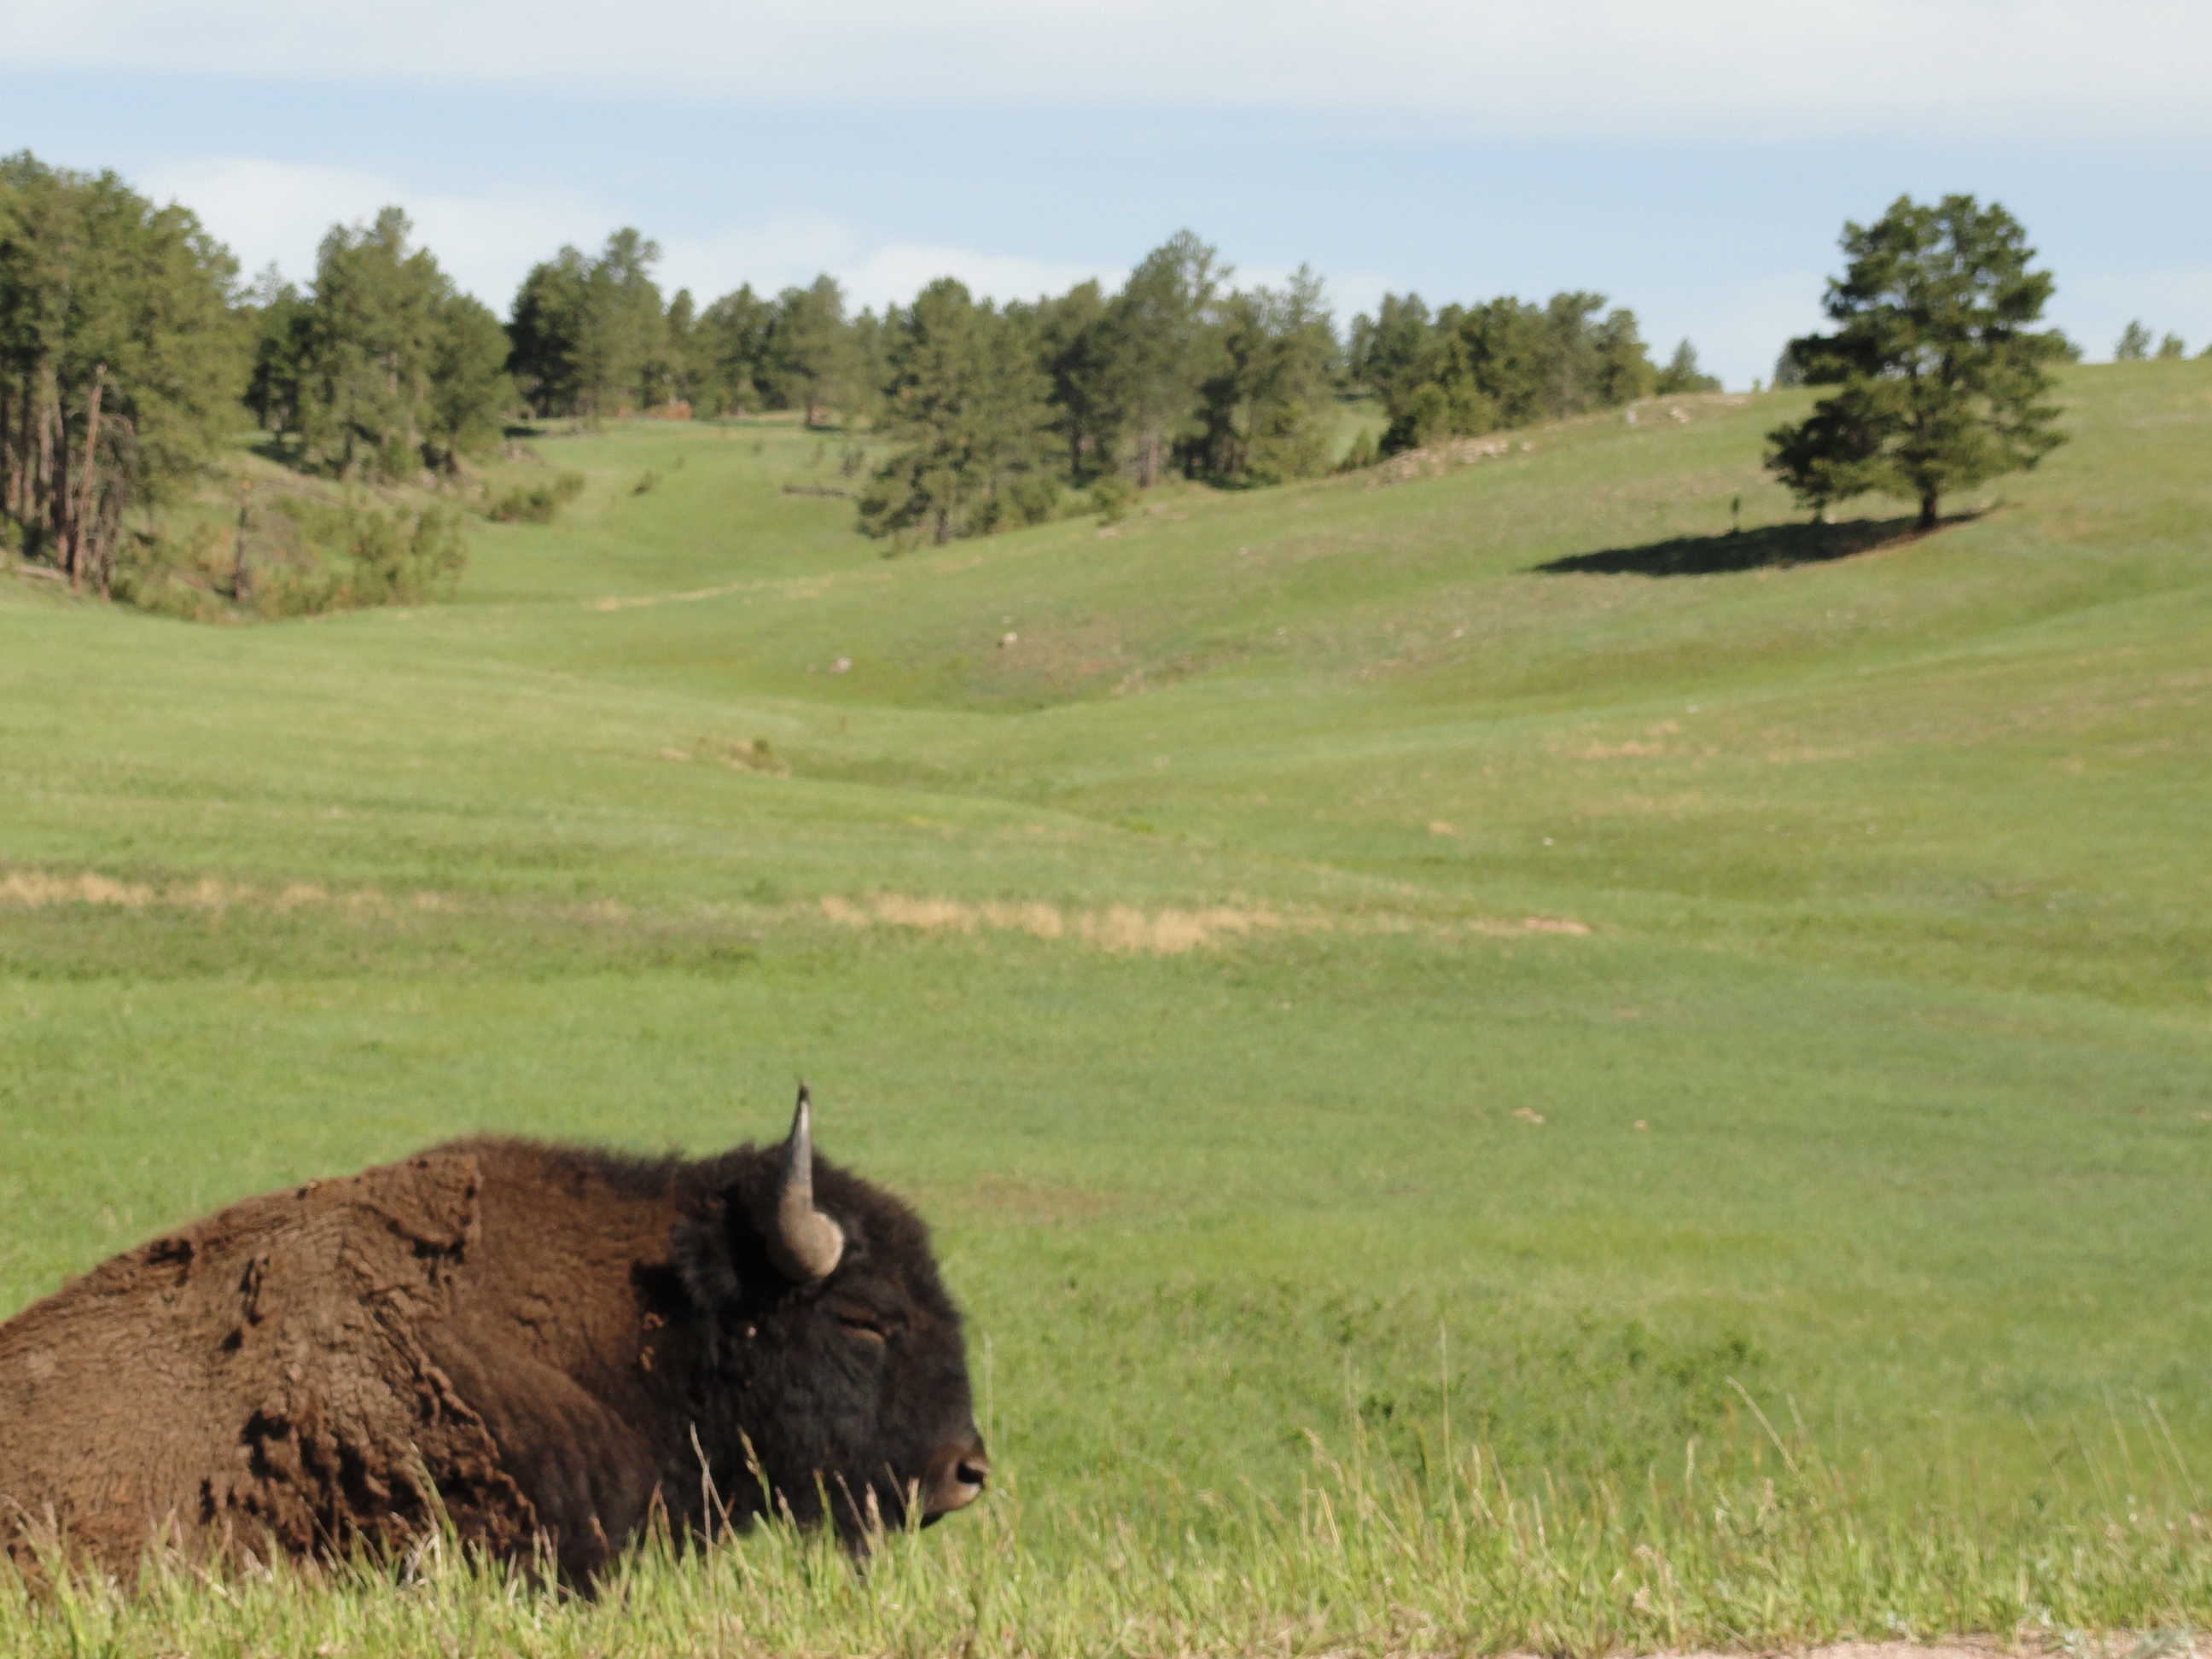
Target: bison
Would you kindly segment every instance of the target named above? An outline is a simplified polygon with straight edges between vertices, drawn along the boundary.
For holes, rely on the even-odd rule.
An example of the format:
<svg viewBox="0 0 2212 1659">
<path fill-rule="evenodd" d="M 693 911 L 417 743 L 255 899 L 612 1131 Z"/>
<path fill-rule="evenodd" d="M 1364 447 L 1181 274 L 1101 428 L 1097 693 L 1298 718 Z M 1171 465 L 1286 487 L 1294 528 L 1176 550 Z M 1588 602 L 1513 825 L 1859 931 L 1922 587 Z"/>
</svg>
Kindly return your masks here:
<svg viewBox="0 0 2212 1659">
<path fill-rule="evenodd" d="M 550 1559 L 567 1579 L 587 1583 L 656 1514 L 685 1539 L 773 1511 L 832 1528 L 856 1550 L 878 1528 L 930 1522 L 979 1497 L 990 1467 L 973 1417 L 959 1315 L 942 1285 L 923 1223 L 899 1200 L 815 1157 L 805 1088 L 786 1141 L 697 1161 L 647 1159 L 512 1138 L 459 1140 L 365 1173 L 247 1200 L 110 1261 L 0 1326 L 0 1537 L 21 1566 L 58 1535 L 75 1559 L 122 1573 L 159 1539 L 198 1555 L 313 1558 L 403 1547 L 447 1519 L 463 1540 L 508 1559 Z"/>
</svg>

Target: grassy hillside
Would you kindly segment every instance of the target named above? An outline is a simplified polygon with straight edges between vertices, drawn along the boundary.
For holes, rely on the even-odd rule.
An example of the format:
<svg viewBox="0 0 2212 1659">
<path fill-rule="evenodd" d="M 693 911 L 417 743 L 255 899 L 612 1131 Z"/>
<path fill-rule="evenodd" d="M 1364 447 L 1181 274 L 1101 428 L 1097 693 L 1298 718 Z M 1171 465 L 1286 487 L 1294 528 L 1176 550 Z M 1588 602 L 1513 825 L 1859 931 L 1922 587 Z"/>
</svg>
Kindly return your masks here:
<svg viewBox="0 0 2212 1659">
<path fill-rule="evenodd" d="M 1431 1645 L 1774 1639 L 1839 1629 L 2212 1617 L 2212 1550 L 2185 1520 L 2212 1466 L 2212 1263 L 2201 1245 L 2212 1142 L 2212 363 L 2069 370 L 2069 447 L 1918 541 L 1899 519 L 1806 527 L 1758 470 L 1759 434 L 1799 407 L 1790 395 L 1682 399 L 1368 473 L 1245 495 L 1170 488 L 1119 526 L 1081 520 L 890 560 L 851 520 L 838 444 L 779 423 L 632 425 L 534 446 L 592 483 L 558 523 L 483 528 L 455 604 L 248 627 L 189 626 L 73 602 L 29 579 L 0 584 L 0 1312 L 149 1232 L 248 1191 L 384 1158 L 477 1127 L 701 1150 L 777 1132 L 795 1075 L 815 1085 L 825 1149 L 921 1200 L 973 1322 L 1001 1490 L 885 1570 L 927 1619 L 807 1574 L 750 1584 L 742 1646 L 796 1607 L 859 1649 L 957 1642 L 949 1607 L 1026 1560 L 1065 1592 L 993 1614 L 1087 1650 L 1253 1641 L 1414 1643 L 1389 1606 L 1420 1612 Z M 1295 1509 L 1312 1431 L 1462 1492 L 1443 1454 L 1448 1410 L 1455 1453 L 1564 1504 L 1541 1543 L 1504 1528 L 1386 1569 L 1233 1517 L 1238 1494 Z M 1147 1573 L 1179 1549 L 1226 1612 L 1146 1601 L 1098 1544 L 1106 1523 Z M 1667 1536 L 1690 1586 L 1670 1622 L 1632 1607 L 1638 1543 Z M 1698 1498 L 1781 1478 L 1792 1531 L 1746 1531 Z M 2052 1541 L 2106 1512 L 2153 1517 L 2153 1542 L 2087 1553 Z M 1755 1557 L 1780 1589 L 1732 1602 Z M 1566 1516 L 1595 1518 L 1569 1573 Z M 126 1651 L 175 1627 L 123 1622 Z M 1923 1545 L 1968 1563 L 1896 1565 Z M 1474 1572 L 1492 1547 L 1524 1578 Z"/>
</svg>

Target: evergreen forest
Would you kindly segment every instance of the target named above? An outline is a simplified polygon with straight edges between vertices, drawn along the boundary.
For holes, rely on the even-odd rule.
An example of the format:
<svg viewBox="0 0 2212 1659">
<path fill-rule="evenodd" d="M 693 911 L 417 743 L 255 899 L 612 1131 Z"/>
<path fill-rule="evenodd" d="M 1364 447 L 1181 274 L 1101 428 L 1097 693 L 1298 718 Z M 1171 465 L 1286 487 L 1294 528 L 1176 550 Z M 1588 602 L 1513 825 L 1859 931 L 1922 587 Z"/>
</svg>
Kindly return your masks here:
<svg viewBox="0 0 2212 1659">
<path fill-rule="evenodd" d="M 0 537 L 21 558 L 103 596 L 145 599 L 180 557 L 206 566 L 222 532 L 202 521 L 185 547 L 161 510 L 207 483 L 211 464 L 250 420 L 263 454 L 340 493 L 288 492 L 261 504 L 241 483 L 226 598 L 285 613 L 429 597 L 463 567 L 465 514 L 543 519 L 560 509 L 565 483 L 495 498 L 470 468 L 533 421 L 589 427 L 628 416 L 714 419 L 787 410 L 809 428 L 870 436 L 872 449 L 848 448 L 860 528 L 897 551 L 1086 511 L 1113 518 L 1170 475 L 1230 489 L 1277 484 L 1437 443 L 1672 393 L 1717 389 L 1685 340 L 1664 366 L 1654 362 L 1632 313 L 1588 291 L 1441 306 L 1394 294 L 1340 331 L 1321 279 L 1304 268 L 1278 287 L 1239 284 L 1214 247 L 1183 230 L 1146 255 L 1116 290 L 1086 281 L 1058 295 L 998 303 L 942 277 L 903 305 L 855 311 L 832 276 L 767 295 L 745 283 L 706 303 L 655 281 L 659 246 L 632 228 L 616 232 L 596 253 L 566 246 L 528 270 L 504 320 L 457 285 L 398 207 L 327 234 L 304 286 L 270 269 L 251 281 L 186 205 L 158 205 L 114 174 L 57 168 L 25 152 L 0 161 Z M 1338 422 L 1346 402 L 1371 399 L 1380 427 L 1344 445 Z M 391 494 L 401 484 L 434 492 L 429 503 Z"/>
</svg>

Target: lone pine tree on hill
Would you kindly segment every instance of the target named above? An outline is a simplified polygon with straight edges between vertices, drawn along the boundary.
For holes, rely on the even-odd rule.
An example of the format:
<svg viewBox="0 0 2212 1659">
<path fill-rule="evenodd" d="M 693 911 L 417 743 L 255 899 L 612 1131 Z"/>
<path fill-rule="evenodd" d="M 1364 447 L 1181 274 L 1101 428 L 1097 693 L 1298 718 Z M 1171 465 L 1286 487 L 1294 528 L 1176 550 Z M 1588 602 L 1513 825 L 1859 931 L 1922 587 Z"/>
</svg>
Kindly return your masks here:
<svg viewBox="0 0 2212 1659">
<path fill-rule="evenodd" d="M 2033 331 L 2055 285 L 2049 273 L 2027 269 L 2034 255 L 2020 225 L 1999 205 L 1955 194 L 1927 206 L 1903 196 L 1872 226 L 1847 223 L 1840 242 L 1850 262 L 1842 280 L 1831 280 L 1824 307 L 1838 331 L 1792 341 L 1790 349 L 1808 385 L 1835 386 L 1805 420 L 1770 432 L 1767 466 L 1816 513 L 1837 501 L 1874 490 L 1917 501 L 1921 529 L 1936 527 L 1941 495 L 2035 464 L 2062 442 L 2045 364 L 2067 357 L 2066 340 L 2056 331 Z"/>
</svg>

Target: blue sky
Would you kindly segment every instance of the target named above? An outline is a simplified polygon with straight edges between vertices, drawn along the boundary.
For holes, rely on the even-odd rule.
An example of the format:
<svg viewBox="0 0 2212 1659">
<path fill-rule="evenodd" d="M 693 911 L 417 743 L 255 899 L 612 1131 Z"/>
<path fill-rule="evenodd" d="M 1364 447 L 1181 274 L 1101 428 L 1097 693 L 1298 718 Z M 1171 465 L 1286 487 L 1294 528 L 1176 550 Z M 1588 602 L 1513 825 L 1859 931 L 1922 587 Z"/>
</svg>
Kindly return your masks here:
<svg viewBox="0 0 2212 1659">
<path fill-rule="evenodd" d="M 1388 288 L 1439 301 L 1591 288 L 1636 309 L 1659 355 L 1685 335 L 1733 386 L 1766 373 L 1783 339 L 1812 326 L 1843 221 L 1875 216 L 1897 195 L 1965 191 L 2004 202 L 2027 226 L 2060 284 L 2051 317 L 2100 357 L 2130 317 L 2212 343 L 2211 7 L 2132 0 L 2085 6 L 2024 0 L 1863 0 L 1849 8 L 1740 0 L 1556 0 L 1546 6 L 1412 0 L 1367 15 L 1340 5 L 1120 0 L 948 0 L 927 9 L 866 0 L 643 0 L 624 8 L 484 0 L 289 8 L 267 0 L 206 0 L 191 7 L 110 0 L 40 9 L 0 3 L 0 143 L 76 167 L 112 167 L 149 192 L 191 204 L 247 264 L 307 277 L 322 231 L 397 200 L 455 276 L 501 312 L 532 261 L 633 223 L 664 245 L 663 281 L 708 298 L 745 281 L 772 289 L 832 270 L 861 302 L 884 304 L 947 270 L 1005 298 L 1118 275 L 1176 228 L 1196 228 L 1249 281 L 1313 264 L 1346 318 Z"/>
</svg>

